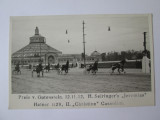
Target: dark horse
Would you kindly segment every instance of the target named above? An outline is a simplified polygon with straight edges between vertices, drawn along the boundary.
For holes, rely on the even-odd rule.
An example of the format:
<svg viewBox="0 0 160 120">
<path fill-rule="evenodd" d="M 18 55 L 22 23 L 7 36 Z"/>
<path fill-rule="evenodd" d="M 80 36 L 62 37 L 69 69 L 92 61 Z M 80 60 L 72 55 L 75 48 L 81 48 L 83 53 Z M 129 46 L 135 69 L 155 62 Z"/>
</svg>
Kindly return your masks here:
<svg viewBox="0 0 160 120">
<path fill-rule="evenodd" d="M 15 68 L 12 72 L 13 73 L 17 72 L 15 73 L 19 74 L 17 73 L 21 74 L 21 72 L 19 64 L 17 64 Z"/>
<path fill-rule="evenodd" d="M 87 66 L 86 70 L 89 74 L 90 72 L 90 71 L 94 74 L 96 74 L 98 70 L 98 61 L 94 61 L 96 62 L 92 65 L 91 64 L 88 68 Z"/>
<path fill-rule="evenodd" d="M 45 69 L 47 73 L 48 72 L 50 71 L 50 64 L 48 63 L 49 64 L 45 66 L 44 71 Z"/>
<path fill-rule="evenodd" d="M 59 62 L 58 64 L 54 66 L 57 71 L 60 67 Z"/>
<path fill-rule="evenodd" d="M 126 60 L 124 59 L 118 63 L 113 64 L 112 66 L 112 70 L 111 74 L 113 74 L 115 69 L 118 69 L 116 70 L 120 73 L 119 74 L 122 72 L 126 73 L 125 72 L 124 69 L 124 65 L 126 62 Z"/>
<path fill-rule="evenodd" d="M 61 75 L 64 70 L 67 75 L 69 68 L 69 61 L 67 60 L 66 64 L 61 66 L 58 70 L 59 75 L 61 72 Z"/>
<path fill-rule="evenodd" d="M 37 77 L 40 77 L 40 71 L 42 73 L 42 77 L 43 77 L 43 73 L 44 73 L 42 64 L 40 62 L 40 64 L 36 66 L 36 68 L 32 70 L 32 78 L 33 76 L 33 72 L 37 72 Z"/>
</svg>

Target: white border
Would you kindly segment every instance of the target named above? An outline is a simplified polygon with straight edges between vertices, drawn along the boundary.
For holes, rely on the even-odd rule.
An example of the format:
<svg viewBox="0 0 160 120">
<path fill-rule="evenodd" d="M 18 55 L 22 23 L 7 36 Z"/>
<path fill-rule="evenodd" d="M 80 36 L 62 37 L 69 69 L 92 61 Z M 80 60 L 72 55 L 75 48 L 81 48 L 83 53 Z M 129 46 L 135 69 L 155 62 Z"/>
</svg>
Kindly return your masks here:
<svg viewBox="0 0 160 120">
<path fill-rule="evenodd" d="M 82 120 L 80 119 L 86 120 L 90 119 L 95 120 L 104 120 L 108 119 L 117 120 L 126 119 L 133 120 L 137 119 L 144 120 L 151 120 L 149 119 L 159 120 L 160 116 L 159 112 L 160 110 L 160 86 L 159 88 L 160 80 L 159 82 L 160 74 L 159 63 L 160 59 L 160 55 L 159 53 L 160 49 L 159 44 L 160 46 L 159 36 L 160 30 L 159 25 L 160 27 L 160 13 L 159 15 L 160 7 L 159 8 L 160 1 L 158 0 L 116 0 L 113 1 L 109 0 L 83 0 L 79 1 L 69 0 L 68 1 L 64 0 L 58 1 L 60 0 L 49 1 L 45 0 L 45 1 L 40 0 L 38 1 L 29 0 L 25 1 L 21 0 L 22 1 L 16 0 L 12 1 L 8 0 L 3 0 L 5 1 L 0 1 L 0 13 L 1 19 L 0 26 L 0 34 L 1 32 L 0 39 L 2 43 L 0 46 L 0 55 L 3 56 L 1 60 L 0 66 L 5 69 L 0 69 L 1 76 L 0 81 L 1 86 L 0 89 L 0 119 L 5 120 L 11 120 L 9 119 L 15 120 L 19 119 L 28 120 L 32 120 L 36 119 L 41 120 L 46 119 L 51 120 L 55 119 L 60 120 L 64 120 L 68 119 L 73 120 L 77 119 L 78 120 Z M 153 28 L 154 44 L 155 66 L 155 88 L 156 102 L 156 106 L 148 107 L 142 107 L 122 108 L 118 108 L 104 109 L 106 108 L 98 109 L 78 109 L 63 110 L 65 109 L 57 110 L 8 110 L 8 68 L 5 66 L 8 66 L 9 38 L 9 16 L 24 16 L 45 15 L 68 14 L 128 14 L 135 13 L 153 13 Z"/>
</svg>

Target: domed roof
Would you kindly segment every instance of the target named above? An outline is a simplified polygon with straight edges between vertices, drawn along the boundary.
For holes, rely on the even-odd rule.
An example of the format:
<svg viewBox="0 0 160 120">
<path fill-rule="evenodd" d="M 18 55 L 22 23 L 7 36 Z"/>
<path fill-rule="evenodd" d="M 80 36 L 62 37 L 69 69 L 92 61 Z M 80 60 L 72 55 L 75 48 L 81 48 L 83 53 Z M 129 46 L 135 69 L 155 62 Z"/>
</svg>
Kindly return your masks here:
<svg viewBox="0 0 160 120">
<path fill-rule="evenodd" d="M 39 34 L 39 30 L 37 26 L 35 30 L 35 35 L 32 37 L 30 37 L 30 43 L 16 52 L 12 54 L 12 57 L 20 57 L 18 58 L 22 57 L 20 58 L 25 57 L 32 57 L 39 56 L 40 52 L 42 57 L 43 56 L 48 53 L 61 54 L 62 54 L 62 52 L 53 48 L 45 43 L 45 37 L 44 37 Z"/>
<path fill-rule="evenodd" d="M 100 56 L 101 54 L 95 50 L 95 51 L 91 53 L 91 56 Z"/>
<path fill-rule="evenodd" d="M 45 43 L 45 37 L 44 37 L 39 34 L 39 30 L 37 26 L 35 30 L 35 36 L 34 34 L 31 38 L 30 36 L 30 44 L 33 43 Z"/>
</svg>

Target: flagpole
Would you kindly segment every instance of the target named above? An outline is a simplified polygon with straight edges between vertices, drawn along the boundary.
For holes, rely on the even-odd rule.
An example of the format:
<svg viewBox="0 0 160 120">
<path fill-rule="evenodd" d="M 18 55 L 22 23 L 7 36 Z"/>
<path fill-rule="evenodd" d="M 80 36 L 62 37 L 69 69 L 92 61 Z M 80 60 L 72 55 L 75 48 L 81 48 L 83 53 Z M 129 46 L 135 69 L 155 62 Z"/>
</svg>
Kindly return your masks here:
<svg viewBox="0 0 160 120">
<path fill-rule="evenodd" d="M 82 25 L 83 23 L 83 46 L 84 58 L 84 68 L 86 66 L 86 62 L 85 53 L 85 40 L 84 27 L 84 23 L 85 25 L 84 19 Z"/>
<path fill-rule="evenodd" d="M 145 51 L 147 51 L 146 46 L 146 34 L 147 32 L 142 33 L 144 34 L 144 43 L 143 41 L 144 50 L 145 56 L 147 52 Z"/>
</svg>

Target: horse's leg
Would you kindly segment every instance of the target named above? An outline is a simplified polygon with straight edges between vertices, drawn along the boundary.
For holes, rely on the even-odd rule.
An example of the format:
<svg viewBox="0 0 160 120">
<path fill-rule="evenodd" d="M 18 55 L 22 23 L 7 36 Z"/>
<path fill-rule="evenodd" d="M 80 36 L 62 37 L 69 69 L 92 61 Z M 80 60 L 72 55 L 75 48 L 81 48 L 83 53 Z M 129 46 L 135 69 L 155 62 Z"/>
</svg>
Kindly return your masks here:
<svg viewBox="0 0 160 120">
<path fill-rule="evenodd" d="M 111 76 L 114 72 L 114 70 L 112 66 L 112 69 Z"/>
<path fill-rule="evenodd" d="M 122 70 L 125 75 L 126 72 L 126 70 L 125 72 L 124 67 L 122 67 Z"/>
<path fill-rule="evenodd" d="M 68 70 L 66 66 L 66 73 L 68 73 Z"/>
<path fill-rule="evenodd" d="M 61 68 L 60 74 L 62 75 L 64 70 L 62 69 Z"/>
<path fill-rule="evenodd" d="M 94 74 L 94 70 L 92 68 L 92 74 Z"/>
<path fill-rule="evenodd" d="M 43 70 L 42 72 L 42 78 L 43 76 Z"/>
<path fill-rule="evenodd" d="M 124 75 L 126 72 L 124 69 L 125 68 L 123 68 Z"/>
<path fill-rule="evenodd" d="M 39 77 L 39 72 L 37 72 L 37 77 Z"/>
<path fill-rule="evenodd" d="M 32 71 L 32 78 L 33 76 L 33 69 Z"/>
<path fill-rule="evenodd" d="M 94 73 L 94 69 L 92 67 L 92 73 Z"/>
<path fill-rule="evenodd" d="M 95 70 L 95 74 L 96 74 L 98 70 Z"/>
<path fill-rule="evenodd" d="M 92 73 L 93 73 L 94 76 L 95 74 L 95 70 L 94 69 Z"/>
<path fill-rule="evenodd" d="M 88 74 L 90 74 L 90 70 L 88 70 Z"/>
<path fill-rule="evenodd" d="M 120 75 L 120 68 L 118 68 L 118 71 Z"/>
<path fill-rule="evenodd" d="M 95 75 L 96 75 L 97 71 L 96 69 L 95 71 Z"/>
</svg>

